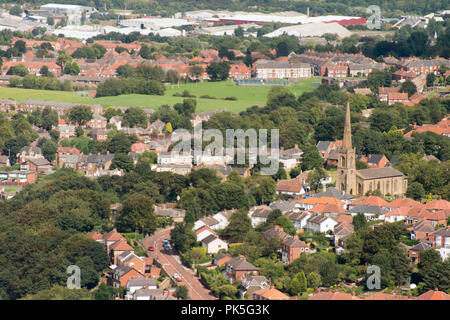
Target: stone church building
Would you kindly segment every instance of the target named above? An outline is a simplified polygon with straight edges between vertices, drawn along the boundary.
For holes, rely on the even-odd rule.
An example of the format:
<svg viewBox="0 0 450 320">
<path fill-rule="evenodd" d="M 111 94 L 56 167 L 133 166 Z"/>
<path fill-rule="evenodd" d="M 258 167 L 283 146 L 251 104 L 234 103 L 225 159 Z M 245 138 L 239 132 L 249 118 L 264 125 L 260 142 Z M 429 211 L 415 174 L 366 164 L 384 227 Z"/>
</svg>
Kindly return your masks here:
<svg viewBox="0 0 450 320">
<path fill-rule="evenodd" d="M 383 196 L 389 194 L 397 198 L 402 197 L 406 193 L 408 179 L 401 172 L 391 167 L 356 170 L 356 157 L 355 150 L 352 146 L 351 133 L 350 106 L 347 102 L 343 141 L 342 147 L 338 150 L 338 161 L 336 181 L 336 188 L 349 194 L 354 195 L 364 195 L 369 191 L 379 190 Z"/>
</svg>

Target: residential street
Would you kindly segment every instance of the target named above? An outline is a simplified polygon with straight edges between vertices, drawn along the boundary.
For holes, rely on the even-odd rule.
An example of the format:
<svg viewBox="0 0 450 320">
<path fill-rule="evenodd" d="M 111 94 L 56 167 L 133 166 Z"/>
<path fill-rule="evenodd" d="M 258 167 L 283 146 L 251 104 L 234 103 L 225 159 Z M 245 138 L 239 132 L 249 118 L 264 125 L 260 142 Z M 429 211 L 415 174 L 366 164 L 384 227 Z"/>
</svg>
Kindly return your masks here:
<svg viewBox="0 0 450 320">
<path fill-rule="evenodd" d="M 189 297 L 193 300 L 215 300 L 216 298 L 210 292 L 210 291 L 203 286 L 192 270 L 186 267 L 181 264 L 181 257 L 177 254 L 169 254 L 163 249 L 162 242 L 165 237 L 170 238 L 170 230 L 165 230 L 152 236 L 152 237 L 145 239 L 143 242 L 149 256 L 153 256 L 164 268 L 170 275 L 172 278 L 175 273 L 179 274 L 182 280 L 179 284 L 187 287 L 189 291 Z M 153 252 L 147 250 L 151 245 L 155 248 Z"/>
</svg>

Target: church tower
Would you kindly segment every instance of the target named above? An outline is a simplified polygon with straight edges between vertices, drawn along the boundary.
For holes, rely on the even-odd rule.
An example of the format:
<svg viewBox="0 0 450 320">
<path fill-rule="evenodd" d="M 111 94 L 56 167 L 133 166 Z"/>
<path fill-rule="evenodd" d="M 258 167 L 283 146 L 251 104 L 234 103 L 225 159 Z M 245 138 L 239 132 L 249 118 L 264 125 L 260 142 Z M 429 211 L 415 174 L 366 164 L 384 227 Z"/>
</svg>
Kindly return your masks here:
<svg viewBox="0 0 450 320">
<path fill-rule="evenodd" d="M 352 148 L 351 128 L 350 109 L 349 102 L 347 102 L 346 110 L 344 131 L 343 142 L 342 146 L 338 152 L 338 161 L 336 181 L 336 188 L 349 194 L 356 195 L 356 180 L 355 149 Z"/>
</svg>

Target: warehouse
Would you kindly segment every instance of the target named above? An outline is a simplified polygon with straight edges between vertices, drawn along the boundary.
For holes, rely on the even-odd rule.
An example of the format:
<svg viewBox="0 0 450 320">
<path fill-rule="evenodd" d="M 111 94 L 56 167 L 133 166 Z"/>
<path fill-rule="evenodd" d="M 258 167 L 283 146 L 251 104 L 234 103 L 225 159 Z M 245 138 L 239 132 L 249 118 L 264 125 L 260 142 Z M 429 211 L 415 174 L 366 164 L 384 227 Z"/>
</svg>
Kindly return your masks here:
<svg viewBox="0 0 450 320">
<path fill-rule="evenodd" d="M 285 27 L 283 27 L 263 36 L 272 38 L 277 37 L 284 34 L 301 38 L 308 37 L 323 37 L 324 34 L 336 34 L 340 38 L 350 37 L 352 33 L 344 27 L 339 24 L 334 22 L 332 23 L 317 22 L 315 23 Z"/>
</svg>

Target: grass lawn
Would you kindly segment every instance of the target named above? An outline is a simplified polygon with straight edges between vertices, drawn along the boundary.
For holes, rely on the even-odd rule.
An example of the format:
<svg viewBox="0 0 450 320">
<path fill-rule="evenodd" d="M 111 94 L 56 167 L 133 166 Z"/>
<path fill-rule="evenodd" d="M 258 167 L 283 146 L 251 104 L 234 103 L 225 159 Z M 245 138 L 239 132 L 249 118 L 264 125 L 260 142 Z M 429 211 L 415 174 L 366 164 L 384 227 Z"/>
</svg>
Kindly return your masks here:
<svg viewBox="0 0 450 320">
<path fill-rule="evenodd" d="M 134 94 L 99 98 L 82 97 L 73 92 L 25 89 L 18 88 L 0 87 L 0 98 L 14 100 L 20 103 L 28 99 L 53 101 L 58 102 L 68 102 L 88 104 L 100 104 L 104 107 L 111 106 L 140 106 L 155 109 L 164 104 L 172 105 L 183 101 L 184 97 L 174 97 L 173 93 L 181 93 L 186 89 L 192 94 L 197 96 L 197 107 L 196 111 L 208 111 L 220 109 L 225 109 L 234 112 L 240 112 L 253 105 L 258 104 L 265 105 L 270 87 L 258 86 L 236 86 L 232 81 L 223 81 L 221 82 L 212 82 L 192 83 L 176 85 L 167 85 L 165 95 L 163 96 Z M 312 91 L 315 87 L 310 84 L 318 81 L 317 79 L 303 79 L 288 88 L 297 96 L 306 91 Z M 213 99 L 203 99 L 198 97 L 202 95 L 207 95 L 218 98 L 224 98 L 233 96 L 237 98 L 237 101 Z"/>
</svg>

